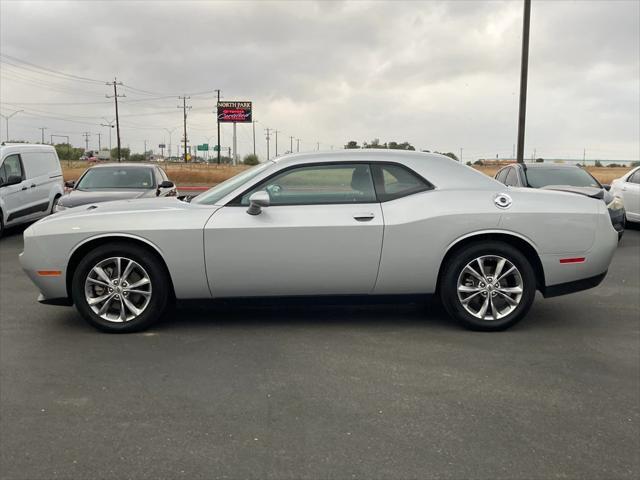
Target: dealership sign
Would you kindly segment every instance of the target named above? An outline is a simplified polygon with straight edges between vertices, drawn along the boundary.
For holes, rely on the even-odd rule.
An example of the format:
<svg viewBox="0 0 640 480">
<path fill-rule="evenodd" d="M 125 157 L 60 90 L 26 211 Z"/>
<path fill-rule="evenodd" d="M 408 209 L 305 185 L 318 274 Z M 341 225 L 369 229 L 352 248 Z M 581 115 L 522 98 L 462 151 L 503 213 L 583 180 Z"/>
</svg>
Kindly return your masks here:
<svg viewBox="0 0 640 480">
<path fill-rule="evenodd" d="M 235 123 L 252 122 L 252 102 L 242 101 L 223 101 L 217 103 L 217 117 L 219 122 Z"/>
</svg>

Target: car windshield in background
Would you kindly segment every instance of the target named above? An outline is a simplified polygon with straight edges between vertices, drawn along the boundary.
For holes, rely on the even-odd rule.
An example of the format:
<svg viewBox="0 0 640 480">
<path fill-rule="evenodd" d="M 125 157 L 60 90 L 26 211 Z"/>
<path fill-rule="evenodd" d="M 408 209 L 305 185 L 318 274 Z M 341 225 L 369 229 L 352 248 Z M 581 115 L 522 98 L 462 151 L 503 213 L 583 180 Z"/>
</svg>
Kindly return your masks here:
<svg viewBox="0 0 640 480">
<path fill-rule="evenodd" d="M 271 162 L 267 162 L 255 166 L 223 182 L 194 198 L 191 203 L 195 203 L 213 205 L 244 183 L 255 177 L 274 164 Z"/>
<path fill-rule="evenodd" d="M 108 189 L 149 189 L 154 188 L 153 170 L 149 168 L 132 167 L 128 168 L 117 167 L 109 168 L 101 167 L 90 169 L 86 172 L 79 181 L 76 187 L 79 190 Z"/>
<path fill-rule="evenodd" d="M 579 168 L 568 168 L 564 167 L 558 168 L 540 168 L 536 167 L 527 169 L 526 174 L 528 185 L 534 188 L 541 188 L 552 185 L 563 185 L 579 187 L 589 187 L 602 188 L 600 184 L 586 171 Z"/>
</svg>

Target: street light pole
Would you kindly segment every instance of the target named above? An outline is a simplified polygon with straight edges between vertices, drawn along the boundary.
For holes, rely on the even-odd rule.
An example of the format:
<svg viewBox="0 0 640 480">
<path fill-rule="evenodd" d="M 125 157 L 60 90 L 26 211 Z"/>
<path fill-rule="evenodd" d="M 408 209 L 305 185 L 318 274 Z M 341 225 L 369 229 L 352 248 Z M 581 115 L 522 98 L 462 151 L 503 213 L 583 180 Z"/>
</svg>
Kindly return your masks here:
<svg viewBox="0 0 640 480">
<path fill-rule="evenodd" d="M 255 129 L 255 124 L 258 122 L 255 120 L 252 121 L 253 137 L 253 155 L 256 156 L 256 146 Z"/>
<path fill-rule="evenodd" d="M 216 89 L 215 92 L 217 92 L 216 116 L 217 124 L 217 162 L 219 166 L 221 159 L 220 135 L 220 123 L 218 113 L 218 107 L 220 100 L 220 89 Z"/>
<path fill-rule="evenodd" d="M 520 94 L 519 111 L 518 128 L 517 163 L 524 163 L 525 122 L 526 116 L 527 79 L 528 75 L 529 38 L 530 28 L 530 20 L 531 0 L 524 0 L 523 29 L 522 45 L 521 64 Z"/>
</svg>

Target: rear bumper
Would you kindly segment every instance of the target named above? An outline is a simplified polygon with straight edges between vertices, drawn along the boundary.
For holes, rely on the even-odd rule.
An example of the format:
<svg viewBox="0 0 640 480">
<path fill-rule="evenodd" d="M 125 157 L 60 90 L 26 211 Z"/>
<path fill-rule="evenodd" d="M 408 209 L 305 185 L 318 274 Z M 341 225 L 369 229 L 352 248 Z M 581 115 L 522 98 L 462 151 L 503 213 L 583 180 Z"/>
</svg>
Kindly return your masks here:
<svg viewBox="0 0 640 480">
<path fill-rule="evenodd" d="M 607 271 L 595 276 L 583 279 L 545 287 L 542 293 L 545 298 L 547 298 L 559 296 L 577 292 L 593 288 L 599 285 L 607 275 Z"/>
</svg>

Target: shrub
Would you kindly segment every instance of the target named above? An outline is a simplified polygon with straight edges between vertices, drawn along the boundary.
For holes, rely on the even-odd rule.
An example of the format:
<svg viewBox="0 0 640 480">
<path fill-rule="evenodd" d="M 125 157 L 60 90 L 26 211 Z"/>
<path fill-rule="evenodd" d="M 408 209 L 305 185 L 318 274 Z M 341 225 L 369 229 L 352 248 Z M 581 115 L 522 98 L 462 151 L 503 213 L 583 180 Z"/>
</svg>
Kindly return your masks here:
<svg viewBox="0 0 640 480">
<path fill-rule="evenodd" d="M 256 165 L 260 163 L 259 160 L 258 156 L 254 154 L 249 154 L 244 157 L 243 162 L 246 165 Z"/>
</svg>

